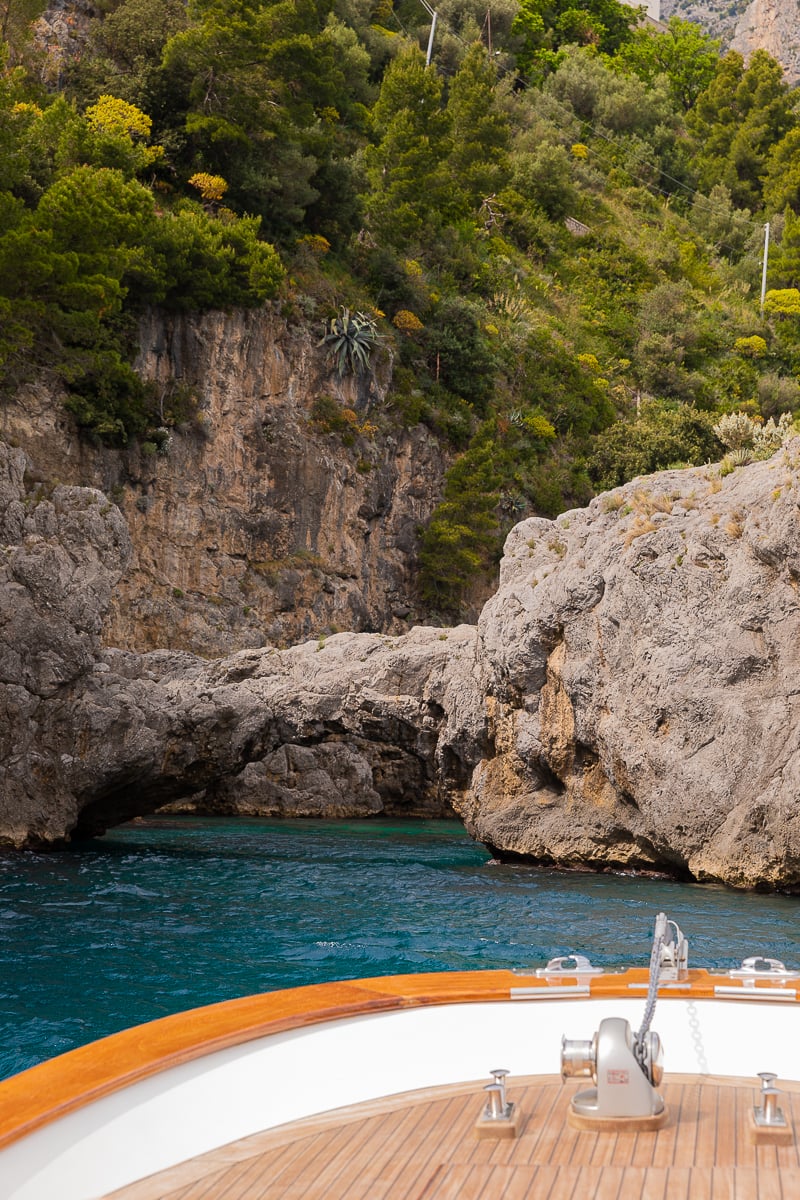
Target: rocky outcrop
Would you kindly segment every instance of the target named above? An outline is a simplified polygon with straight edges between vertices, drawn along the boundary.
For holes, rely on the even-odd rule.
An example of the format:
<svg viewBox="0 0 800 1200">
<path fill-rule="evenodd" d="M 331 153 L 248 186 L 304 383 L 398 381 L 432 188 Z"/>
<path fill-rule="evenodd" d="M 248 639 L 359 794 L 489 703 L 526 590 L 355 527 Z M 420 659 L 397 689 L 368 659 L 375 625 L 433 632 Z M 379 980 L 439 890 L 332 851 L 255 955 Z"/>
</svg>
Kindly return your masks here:
<svg viewBox="0 0 800 1200">
<path fill-rule="evenodd" d="M 723 48 L 740 52 L 747 61 L 757 49 L 764 49 L 783 66 L 787 82 L 794 87 L 800 78 L 800 45 L 798 41 L 798 24 L 800 20 L 800 8 L 797 0 L 750 0 L 733 0 L 732 4 L 724 0 L 661 0 L 661 20 L 667 22 L 672 15 L 696 23 L 707 33 L 721 40 Z"/>
<path fill-rule="evenodd" d="M 27 456 L 0 443 L 0 738 L 0 825 L 3 840 L 16 844 L 47 843 L 75 826 L 79 805 L 69 778 L 81 752 L 80 736 L 62 699 L 91 677 L 97 666 L 102 619 L 109 606 L 112 588 L 130 553 L 129 537 L 120 511 L 96 490 L 56 487 L 49 496 L 26 480 Z"/>
<path fill-rule="evenodd" d="M 132 556 L 116 587 L 104 630 L 105 644 L 134 651 L 168 647 L 212 657 L 248 647 L 289 644 L 342 629 L 404 633 L 416 614 L 414 587 L 419 532 L 438 501 L 447 461 L 438 442 L 425 427 L 397 428 L 384 411 L 391 364 L 387 353 L 378 356 L 377 372 L 364 381 L 339 380 L 307 327 L 293 327 L 269 309 L 256 312 L 168 318 L 155 314 L 142 322 L 139 368 L 157 390 L 162 406 L 177 416 L 166 455 L 147 441 L 124 452 L 93 447 L 78 437 L 58 399 L 39 387 L 25 388 L 3 414 L 2 435 L 27 451 L 45 487 L 57 482 L 101 487 L 121 507 L 131 536 Z M 346 416 L 334 431 L 314 415 L 326 400 Z"/>
<path fill-rule="evenodd" d="M 716 38 L 720 38 L 724 47 L 728 45 L 739 18 L 747 5 L 747 0 L 670 0 L 661 0 L 661 21 L 666 22 L 674 15 L 697 24 L 707 33 Z"/>
<path fill-rule="evenodd" d="M 24 847 L 57 843 L 76 833 L 95 832 L 178 799 L 200 797 L 206 807 L 300 814 L 353 815 L 380 812 L 432 815 L 450 811 L 449 792 L 460 783 L 457 771 L 445 780 L 437 768 L 438 735 L 445 712 L 458 706 L 450 696 L 453 663 L 464 660 L 467 674 L 474 659 L 475 630 L 416 629 L 403 638 L 347 633 L 285 650 L 250 650 L 212 663 L 189 654 L 165 650 L 142 654 L 101 647 L 102 623 L 132 551 L 121 511 L 96 490 L 59 485 L 49 494 L 29 478 L 25 453 L 0 442 L 0 739 L 0 842 Z"/>
<path fill-rule="evenodd" d="M 501 856 L 592 869 L 652 870 L 739 886 L 800 889 L 800 704 L 795 667 L 800 634 L 800 443 L 792 443 L 772 459 L 723 476 L 716 467 L 670 472 L 636 481 L 552 522 L 535 518 L 516 527 L 508 539 L 499 588 L 475 627 L 414 629 L 402 637 L 346 633 L 286 649 L 247 649 L 212 663 L 185 653 L 157 651 L 143 655 L 100 647 L 101 617 L 129 549 L 121 514 L 95 491 L 58 487 L 50 497 L 25 487 L 23 455 L 1 448 L 0 518 L 4 552 L 1 701 L 6 717 L 0 748 L 4 781 L 0 828 L 4 841 L 29 846 L 92 831 L 183 798 L 225 811 L 354 813 L 457 810 L 470 832 Z"/>
<path fill-rule="evenodd" d="M 737 22 L 730 48 L 742 54 L 746 61 L 756 49 L 764 49 L 783 66 L 788 84 L 795 86 L 800 78 L 800 39 L 797 34 L 800 23 L 800 5 L 797 0 L 752 0 Z"/>
<path fill-rule="evenodd" d="M 588 508 L 551 522 L 534 520 L 518 525 L 507 542 L 499 591 L 480 617 L 478 657 L 485 675 L 493 753 L 478 764 L 461 811 L 472 834 L 503 852 L 563 864 L 665 870 L 674 874 L 744 886 L 797 886 L 800 881 L 800 709 L 796 672 L 800 616 L 800 478 L 797 473 L 800 447 L 795 443 L 768 463 L 755 464 L 723 479 L 714 468 L 664 473 L 595 499 Z"/>
</svg>

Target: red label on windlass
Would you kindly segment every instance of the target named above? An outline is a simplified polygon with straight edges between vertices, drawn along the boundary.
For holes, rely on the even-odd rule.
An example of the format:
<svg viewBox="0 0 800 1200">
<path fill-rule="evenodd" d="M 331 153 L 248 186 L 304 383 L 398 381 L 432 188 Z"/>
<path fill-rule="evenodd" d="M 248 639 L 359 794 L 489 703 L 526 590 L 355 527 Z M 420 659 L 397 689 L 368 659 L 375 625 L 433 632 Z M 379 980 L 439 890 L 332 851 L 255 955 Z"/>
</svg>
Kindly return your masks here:
<svg viewBox="0 0 800 1200">
<path fill-rule="evenodd" d="M 606 1082 L 610 1085 L 627 1085 L 629 1082 L 629 1071 L 622 1069 L 611 1069 L 606 1071 Z"/>
</svg>

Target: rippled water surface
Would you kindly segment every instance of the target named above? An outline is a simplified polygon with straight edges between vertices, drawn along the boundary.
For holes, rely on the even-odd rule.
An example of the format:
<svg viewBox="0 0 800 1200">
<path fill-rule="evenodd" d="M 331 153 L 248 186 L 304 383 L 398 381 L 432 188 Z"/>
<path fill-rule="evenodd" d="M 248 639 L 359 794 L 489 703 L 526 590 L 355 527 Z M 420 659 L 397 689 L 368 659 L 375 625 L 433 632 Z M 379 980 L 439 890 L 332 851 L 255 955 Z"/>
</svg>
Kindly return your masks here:
<svg viewBox="0 0 800 1200">
<path fill-rule="evenodd" d="M 405 972 L 537 965 L 554 955 L 582 949 L 598 964 L 647 963 L 655 913 L 663 908 L 689 937 L 691 963 L 701 966 L 729 966 L 756 951 L 800 964 L 799 899 L 738 894 L 721 889 L 626 877 L 565 874 L 496 864 L 453 823 L 303 822 L 155 818 L 113 830 L 106 838 L 54 854 L 0 855 L 0 1077 L 118 1029 L 184 1009 L 258 991 L 335 979 Z"/>
</svg>

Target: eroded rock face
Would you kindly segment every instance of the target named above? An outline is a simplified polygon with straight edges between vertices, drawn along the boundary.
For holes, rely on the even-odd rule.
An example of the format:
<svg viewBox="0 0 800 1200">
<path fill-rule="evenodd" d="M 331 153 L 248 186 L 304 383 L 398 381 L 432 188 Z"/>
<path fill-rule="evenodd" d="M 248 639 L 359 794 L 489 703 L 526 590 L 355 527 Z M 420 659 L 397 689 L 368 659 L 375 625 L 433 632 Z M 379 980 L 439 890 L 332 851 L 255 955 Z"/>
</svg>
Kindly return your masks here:
<svg viewBox="0 0 800 1200">
<path fill-rule="evenodd" d="M 437 440 L 423 425 L 390 433 L 379 427 L 391 368 L 388 353 L 378 352 L 374 376 L 340 380 L 308 326 L 294 327 L 269 309 L 179 317 L 153 313 L 142 321 L 139 368 L 178 420 L 166 455 L 147 442 L 123 451 L 93 447 L 78 436 L 59 400 L 37 385 L 24 388 L 4 413 L 4 434 L 25 449 L 45 485 L 60 482 L 100 487 L 119 504 L 128 525 L 133 551 L 115 590 L 103 633 L 105 645 L 139 651 L 168 647 L 214 657 L 252 646 L 289 645 L 339 629 L 405 633 L 414 618 L 418 533 L 439 501 L 447 459 Z M 330 429 L 314 415 L 320 402 L 348 415 L 342 428 Z"/>
<path fill-rule="evenodd" d="M 216 811 L 329 816 L 458 811 L 471 834 L 502 855 L 593 869 L 649 869 L 737 886 L 800 888 L 800 705 L 797 667 L 800 636 L 800 441 L 772 458 L 722 478 L 715 468 L 671 472 L 636 481 L 552 522 L 536 518 L 517 526 L 508 539 L 499 588 L 475 627 L 413 629 L 406 635 L 343 634 L 282 650 L 250 648 L 214 662 L 170 650 L 143 654 L 100 647 L 102 619 L 130 548 L 119 511 L 95 491 L 60 487 L 48 498 L 26 487 L 24 455 L 0 445 L 0 535 L 3 544 L 0 625 L 0 704 L 6 717 L 0 738 L 3 779 L 0 836 L 7 844 L 36 845 L 103 828 L 178 800 Z"/>
<path fill-rule="evenodd" d="M 123 516 L 101 493 L 91 489 L 57 487 L 48 497 L 26 484 L 27 456 L 0 443 L 0 726 L 0 761 L 3 770 L 0 791 L 0 827 L 3 839 L 16 844 L 47 842 L 74 827 L 80 805 L 69 784 L 70 766 L 79 750 L 68 711 L 61 712 L 63 697 L 92 675 L 97 659 L 102 619 L 110 604 L 111 590 L 131 551 Z"/>
<path fill-rule="evenodd" d="M 472 834 L 503 852 L 562 863 L 660 869 L 747 887 L 797 885 L 800 880 L 800 804 L 796 785 L 800 764 L 800 703 L 797 680 L 800 621 L 800 492 L 797 469 L 800 447 L 795 443 L 774 458 L 721 479 L 712 470 L 673 471 L 635 482 L 553 522 L 532 519 L 516 527 L 508 539 L 498 594 L 486 605 L 479 624 L 478 656 L 485 672 L 489 722 L 496 754 L 478 764 L 461 812 Z"/>
<path fill-rule="evenodd" d="M 797 34 L 800 17 L 800 6 L 796 0 L 752 0 L 738 20 L 730 47 L 743 55 L 747 61 L 757 49 L 764 49 L 783 66 L 787 82 L 794 87 L 800 79 L 800 45 Z"/>
<path fill-rule="evenodd" d="M 62 787 L 72 801 L 51 821 L 50 837 L 102 833 L 108 826 L 187 797 L 207 811 L 303 816 L 360 816 L 387 813 L 441 815 L 450 811 L 450 796 L 459 783 L 458 771 L 445 776 L 437 768 L 438 737 L 457 662 L 474 662 L 475 630 L 464 626 L 442 638 L 441 630 L 418 628 L 399 640 L 354 634 L 336 635 L 321 649 L 314 641 L 285 651 L 243 651 L 211 665 L 187 655 L 159 652 L 138 656 L 119 651 L 101 651 L 92 673 L 82 677 L 49 705 L 47 730 L 62 738 L 66 733 L 80 752 L 62 756 Z"/>
</svg>

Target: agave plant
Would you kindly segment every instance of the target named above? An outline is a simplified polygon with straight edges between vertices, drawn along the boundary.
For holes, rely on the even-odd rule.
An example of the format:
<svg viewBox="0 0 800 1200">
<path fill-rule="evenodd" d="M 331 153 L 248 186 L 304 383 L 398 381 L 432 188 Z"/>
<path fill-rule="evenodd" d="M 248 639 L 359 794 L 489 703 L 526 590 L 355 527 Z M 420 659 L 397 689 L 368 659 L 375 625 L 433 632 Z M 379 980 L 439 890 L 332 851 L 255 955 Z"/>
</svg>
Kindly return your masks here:
<svg viewBox="0 0 800 1200">
<path fill-rule="evenodd" d="M 335 362 L 337 371 L 341 378 L 347 373 L 360 374 L 368 370 L 371 353 L 379 337 L 375 320 L 362 312 L 351 313 L 348 307 L 342 307 L 340 315 L 327 321 L 324 336 L 319 344 L 327 346 L 330 355 Z"/>
</svg>

